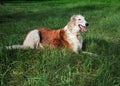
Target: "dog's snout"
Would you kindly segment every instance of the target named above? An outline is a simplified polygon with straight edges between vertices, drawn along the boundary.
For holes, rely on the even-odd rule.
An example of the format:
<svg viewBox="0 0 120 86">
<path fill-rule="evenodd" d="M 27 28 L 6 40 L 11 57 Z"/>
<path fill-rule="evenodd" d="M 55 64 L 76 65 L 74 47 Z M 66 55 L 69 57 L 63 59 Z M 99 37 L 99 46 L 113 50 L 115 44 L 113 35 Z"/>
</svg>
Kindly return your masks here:
<svg viewBox="0 0 120 86">
<path fill-rule="evenodd" d="M 87 24 L 86 22 L 86 26 L 89 26 L 88 22 Z"/>
</svg>

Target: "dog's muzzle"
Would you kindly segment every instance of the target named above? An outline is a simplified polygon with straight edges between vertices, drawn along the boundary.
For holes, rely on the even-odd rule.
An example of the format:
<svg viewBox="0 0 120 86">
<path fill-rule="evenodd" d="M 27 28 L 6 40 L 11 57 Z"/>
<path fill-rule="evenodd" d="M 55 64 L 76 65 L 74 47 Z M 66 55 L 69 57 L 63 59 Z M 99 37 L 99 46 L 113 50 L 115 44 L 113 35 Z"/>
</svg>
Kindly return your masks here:
<svg viewBox="0 0 120 86">
<path fill-rule="evenodd" d="M 78 25 L 81 31 L 83 32 L 87 32 L 87 31 L 86 27 L 90 25 L 87 23 L 86 22 L 85 26 L 84 26 L 80 24 Z"/>
<path fill-rule="evenodd" d="M 87 26 L 83 26 L 79 24 L 80 25 L 78 25 L 81 31 L 83 32 L 87 32 L 86 27 Z"/>
</svg>

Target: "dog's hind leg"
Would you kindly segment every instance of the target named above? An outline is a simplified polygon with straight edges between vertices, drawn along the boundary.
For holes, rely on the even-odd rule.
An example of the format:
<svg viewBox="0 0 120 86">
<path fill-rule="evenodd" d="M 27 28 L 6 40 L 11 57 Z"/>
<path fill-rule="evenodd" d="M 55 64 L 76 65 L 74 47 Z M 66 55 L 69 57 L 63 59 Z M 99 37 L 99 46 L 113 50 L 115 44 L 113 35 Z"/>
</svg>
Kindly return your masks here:
<svg viewBox="0 0 120 86">
<path fill-rule="evenodd" d="M 33 30 L 29 32 L 26 37 L 23 43 L 23 46 L 30 47 L 28 48 L 34 49 L 38 49 L 39 48 L 40 38 L 40 34 L 38 30 Z"/>
</svg>

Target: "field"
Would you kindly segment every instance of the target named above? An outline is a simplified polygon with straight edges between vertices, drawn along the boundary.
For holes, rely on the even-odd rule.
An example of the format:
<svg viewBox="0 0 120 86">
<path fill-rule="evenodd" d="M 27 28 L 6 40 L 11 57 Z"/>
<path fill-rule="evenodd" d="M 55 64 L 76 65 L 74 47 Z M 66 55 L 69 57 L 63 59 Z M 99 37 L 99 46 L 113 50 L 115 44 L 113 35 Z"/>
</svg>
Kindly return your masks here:
<svg viewBox="0 0 120 86">
<path fill-rule="evenodd" d="M 57 1 L 25 2 L 8 2 L 3 5 L 0 5 L 0 80 L 1 86 L 120 86 L 120 9 L 119 0 L 75 0 L 71 1 L 67 0 L 61 0 Z M 47 48 L 39 50 L 28 50 L 17 49 L 7 50 L 3 47 L 8 45 L 21 44 L 26 34 L 31 30 L 40 27 L 52 28 L 56 29 L 64 27 L 67 23 L 73 14 L 80 14 L 84 15 L 89 23 L 89 27 L 87 28 L 88 32 L 84 33 L 81 33 L 84 39 L 84 43 L 83 50 L 86 51 L 93 52 L 99 56 L 92 56 L 85 54 L 80 53 L 76 54 L 73 52 L 66 49 Z"/>
</svg>

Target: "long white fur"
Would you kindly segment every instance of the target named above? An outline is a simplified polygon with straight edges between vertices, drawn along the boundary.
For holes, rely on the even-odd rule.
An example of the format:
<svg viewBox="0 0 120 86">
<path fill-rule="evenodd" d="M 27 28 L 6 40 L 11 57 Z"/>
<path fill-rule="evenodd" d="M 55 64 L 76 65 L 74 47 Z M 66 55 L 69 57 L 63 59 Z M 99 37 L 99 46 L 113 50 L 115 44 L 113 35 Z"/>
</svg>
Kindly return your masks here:
<svg viewBox="0 0 120 86">
<path fill-rule="evenodd" d="M 28 47 L 21 45 L 14 45 L 10 46 L 5 46 L 6 49 L 27 49 Z"/>
<path fill-rule="evenodd" d="M 83 40 L 81 35 L 79 33 L 78 39 L 75 34 L 74 35 L 71 31 L 70 32 L 68 27 L 67 24 L 64 28 L 64 29 L 66 32 L 67 36 L 67 40 L 70 44 L 71 46 L 72 44 L 72 48 L 74 52 L 78 53 L 78 51 L 82 48 Z"/>
<path fill-rule="evenodd" d="M 37 30 L 33 30 L 29 32 L 23 43 L 23 45 L 18 45 L 6 46 L 7 49 L 24 49 L 31 48 L 32 49 L 39 48 L 40 37 L 39 36 L 39 31 Z"/>
<path fill-rule="evenodd" d="M 40 47 L 39 46 L 40 40 L 39 31 L 37 30 L 34 30 L 30 31 L 23 43 L 23 47 L 24 46 L 28 47 L 32 49 Z"/>
</svg>

